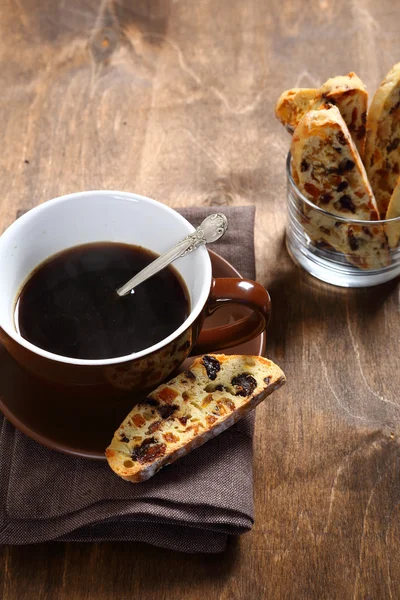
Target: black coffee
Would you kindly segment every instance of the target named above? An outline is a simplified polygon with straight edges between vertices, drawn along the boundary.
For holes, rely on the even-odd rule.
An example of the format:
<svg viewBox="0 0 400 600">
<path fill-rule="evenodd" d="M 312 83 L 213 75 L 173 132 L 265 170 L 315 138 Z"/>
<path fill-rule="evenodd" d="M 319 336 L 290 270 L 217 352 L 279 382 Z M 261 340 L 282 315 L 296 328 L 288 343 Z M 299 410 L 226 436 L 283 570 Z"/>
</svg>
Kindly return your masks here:
<svg viewBox="0 0 400 600">
<path fill-rule="evenodd" d="M 140 247 L 116 243 L 94 243 L 74 247 L 49 258 L 36 269 L 22 288 L 16 306 L 16 320 L 20 334 L 38 347 L 59 355 L 82 359 L 102 359 L 122 356 L 145 349 L 162 340 L 176 330 L 188 316 L 190 311 L 189 295 L 184 283 L 174 268 L 169 267 L 138 286 L 134 292 L 120 298 L 115 291 L 158 256 Z"/>
</svg>

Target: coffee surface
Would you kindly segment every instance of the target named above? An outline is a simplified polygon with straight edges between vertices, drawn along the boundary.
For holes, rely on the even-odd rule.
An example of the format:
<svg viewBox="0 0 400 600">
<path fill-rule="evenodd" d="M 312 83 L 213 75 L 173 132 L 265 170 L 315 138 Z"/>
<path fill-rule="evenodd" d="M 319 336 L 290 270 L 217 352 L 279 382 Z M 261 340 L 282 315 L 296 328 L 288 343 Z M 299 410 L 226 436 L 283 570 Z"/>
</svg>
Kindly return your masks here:
<svg viewBox="0 0 400 600">
<path fill-rule="evenodd" d="M 17 300 L 15 319 L 20 334 L 36 346 L 59 355 L 82 359 L 104 359 L 127 355 L 147 348 L 160 341 L 175 331 L 189 315 L 190 309 L 189 295 L 185 284 L 174 267 L 168 267 L 135 288 L 134 292 L 120 298 L 115 291 L 156 258 L 155 254 L 140 247 L 110 242 L 86 244 L 66 250 L 48 259 L 35 270 L 24 285 Z"/>
</svg>

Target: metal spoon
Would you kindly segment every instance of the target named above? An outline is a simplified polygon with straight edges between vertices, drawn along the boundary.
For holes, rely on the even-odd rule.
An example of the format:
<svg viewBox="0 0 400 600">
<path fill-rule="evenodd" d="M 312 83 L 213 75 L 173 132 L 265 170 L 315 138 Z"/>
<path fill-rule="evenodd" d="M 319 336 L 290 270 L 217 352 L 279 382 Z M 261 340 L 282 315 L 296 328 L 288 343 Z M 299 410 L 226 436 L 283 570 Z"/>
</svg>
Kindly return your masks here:
<svg viewBox="0 0 400 600">
<path fill-rule="evenodd" d="M 220 212 L 207 217 L 195 231 L 184 238 L 168 251 L 156 259 L 116 291 L 119 296 L 124 296 L 140 284 L 166 267 L 175 260 L 188 254 L 195 250 L 199 247 L 208 243 L 214 242 L 221 238 L 225 233 L 228 227 L 228 222 L 226 216 Z"/>
</svg>

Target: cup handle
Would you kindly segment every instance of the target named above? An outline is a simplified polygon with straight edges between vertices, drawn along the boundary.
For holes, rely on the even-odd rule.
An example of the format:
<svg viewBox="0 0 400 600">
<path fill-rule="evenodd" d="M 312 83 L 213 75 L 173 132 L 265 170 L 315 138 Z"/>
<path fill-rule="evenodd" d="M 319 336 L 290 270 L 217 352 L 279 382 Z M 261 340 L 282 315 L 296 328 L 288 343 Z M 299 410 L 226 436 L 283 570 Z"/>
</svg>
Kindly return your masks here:
<svg viewBox="0 0 400 600">
<path fill-rule="evenodd" d="M 252 314 L 231 324 L 204 330 L 200 332 L 197 342 L 192 350 L 191 354 L 202 354 L 231 347 L 248 341 L 261 334 L 268 324 L 271 310 L 271 302 L 269 294 L 263 286 L 254 281 L 238 278 L 213 278 L 210 293 L 205 310 L 206 318 L 227 303 L 241 304 L 253 310 Z"/>
</svg>

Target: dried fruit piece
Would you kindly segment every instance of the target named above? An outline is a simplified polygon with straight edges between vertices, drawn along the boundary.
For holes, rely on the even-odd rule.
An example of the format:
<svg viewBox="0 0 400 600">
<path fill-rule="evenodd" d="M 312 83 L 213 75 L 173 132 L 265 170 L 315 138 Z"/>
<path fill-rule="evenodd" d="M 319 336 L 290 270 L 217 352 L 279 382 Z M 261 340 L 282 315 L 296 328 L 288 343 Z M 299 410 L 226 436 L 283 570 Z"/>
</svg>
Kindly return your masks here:
<svg viewBox="0 0 400 600">
<path fill-rule="evenodd" d="M 165 387 L 159 392 L 158 397 L 159 399 L 169 404 L 177 397 L 178 393 L 173 388 L 169 387 Z"/>
<path fill-rule="evenodd" d="M 142 464 L 153 461 L 156 458 L 160 457 L 164 455 L 166 450 L 166 445 L 161 443 L 156 442 L 155 438 L 146 438 L 140 446 L 134 448 L 131 453 L 131 457 L 133 461 L 137 461 Z"/>
<path fill-rule="evenodd" d="M 160 405 L 157 410 L 162 418 L 165 419 L 169 418 L 178 408 L 178 406 L 174 405 Z"/>
<path fill-rule="evenodd" d="M 168 432 L 164 434 L 163 435 L 164 440 L 168 443 L 174 443 L 178 442 L 180 438 L 172 433 L 170 432 Z"/>
<path fill-rule="evenodd" d="M 140 414 L 133 414 L 131 418 L 132 423 L 137 427 L 141 427 L 142 426 L 146 423 L 146 419 Z"/>
<path fill-rule="evenodd" d="M 209 379 L 214 380 L 216 379 L 217 374 L 220 370 L 220 364 L 218 360 L 211 356 L 207 355 L 205 355 L 202 360 L 203 365 L 206 369 L 207 375 Z"/>
<path fill-rule="evenodd" d="M 146 432 L 146 434 L 150 435 L 152 434 L 160 428 L 162 422 L 161 418 L 160 420 L 154 421 L 149 427 Z"/>
<path fill-rule="evenodd" d="M 231 382 L 236 388 L 236 395 L 245 396 L 249 396 L 254 390 L 257 384 L 257 382 L 253 376 L 246 372 L 232 378 Z"/>
<path fill-rule="evenodd" d="M 190 380 L 194 381 L 197 378 L 191 370 L 186 370 L 184 373 L 185 377 Z"/>
</svg>

